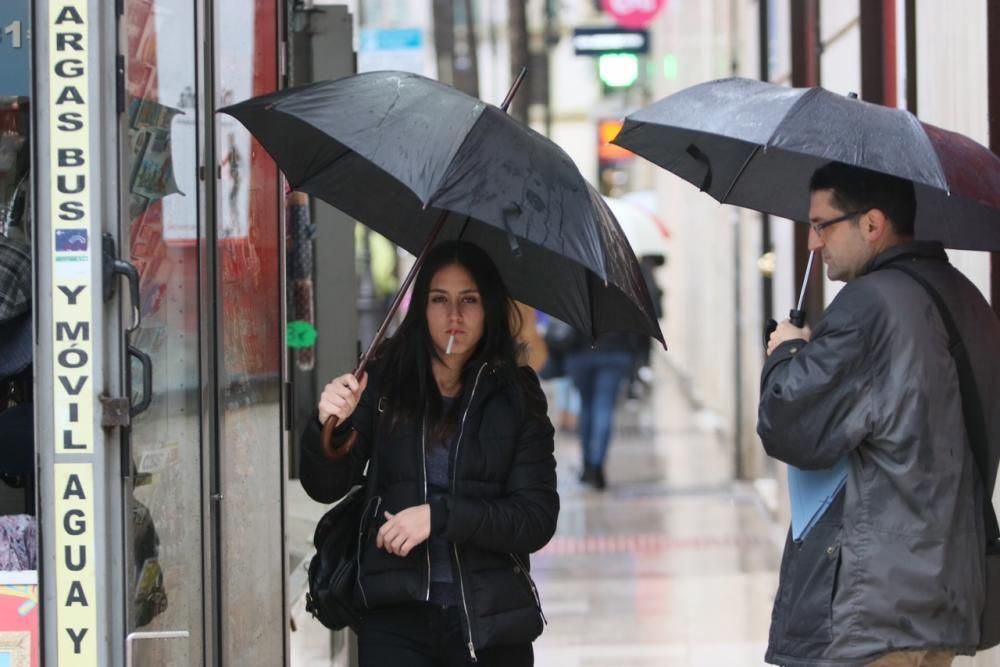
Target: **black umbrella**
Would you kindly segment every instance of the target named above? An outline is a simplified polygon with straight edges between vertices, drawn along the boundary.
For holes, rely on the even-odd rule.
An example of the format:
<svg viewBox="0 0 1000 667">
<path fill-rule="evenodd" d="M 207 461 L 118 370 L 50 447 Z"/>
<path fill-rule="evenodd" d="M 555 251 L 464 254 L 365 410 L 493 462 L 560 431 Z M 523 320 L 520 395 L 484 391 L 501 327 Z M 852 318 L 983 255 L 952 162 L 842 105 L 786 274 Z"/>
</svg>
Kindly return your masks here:
<svg viewBox="0 0 1000 667">
<path fill-rule="evenodd" d="M 720 201 L 802 221 L 808 217 L 808 181 L 814 170 L 834 160 L 913 181 L 917 195 L 916 237 L 942 242 L 951 249 L 1000 250 L 1000 159 L 988 149 L 965 136 L 921 122 L 909 112 L 873 104 L 818 88 L 791 88 L 754 80 L 734 78 L 698 84 L 658 101 L 627 117 L 623 129 L 614 142 L 691 182 Z"/>
<path fill-rule="evenodd" d="M 221 110 L 242 122 L 274 158 L 294 189 L 318 196 L 419 257 L 396 299 L 396 304 L 421 264 L 423 255 L 435 241 L 460 238 L 483 247 L 496 262 L 512 296 L 569 323 L 594 337 L 608 331 L 632 331 L 663 340 L 640 267 L 613 215 L 597 192 L 586 182 L 568 155 L 552 142 L 495 107 L 447 86 L 409 72 L 372 72 L 286 90 L 242 102 Z M 360 375 L 369 356 L 385 332 L 395 304 L 355 373 Z M 332 419 L 323 431 L 332 431 Z"/>
</svg>

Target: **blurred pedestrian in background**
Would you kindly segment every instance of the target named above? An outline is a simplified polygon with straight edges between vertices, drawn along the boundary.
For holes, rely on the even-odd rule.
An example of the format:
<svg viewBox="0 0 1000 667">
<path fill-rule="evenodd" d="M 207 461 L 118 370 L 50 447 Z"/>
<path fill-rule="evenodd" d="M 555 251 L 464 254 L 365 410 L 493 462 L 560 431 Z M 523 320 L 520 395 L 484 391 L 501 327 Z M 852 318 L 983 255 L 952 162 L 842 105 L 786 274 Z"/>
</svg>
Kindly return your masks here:
<svg viewBox="0 0 1000 667">
<path fill-rule="evenodd" d="M 515 302 L 517 314 L 512 326 L 516 328 L 515 337 L 522 349 L 520 360 L 522 364 L 531 368 L 538 374 L 547 365 L 549 354 L 545 340 L 539 330 L 537 320 L 537 310 L 520 302 Z"/>
<path fill-rule="evenodd" d="M 598 490 L 606 489 L 605 465 L 611 440 L 618 397 L 623 383 L 630 377 L 635 365 L 640 337 L 632 334 L 614 332 L 600 336 L 593 346 L 580 335 L 565 359 L 565 368 L 580 396 L 580 407 L 577 424 L 581 447 L 582 465 L 580 480 Z"/>
<path fill-rule="evenodd" d="M 548 359 L 539 374 L 542 379 L 551 381 L 554 389 L 554 399 L 557 429 L 571 433 L 576 432 L 580 403 L 579 393 L 566 373 L 565 362 L 566 356 L 577 344 L 578 335 L 572 326 L 538 311 L 537 318 L 548 352 Z"/>
<path fill-rule="evenodd" d="M 653 340 L 649 338 L 643 338 L 636 341 L 636 355 L 629 390 L 629 398 L 642 398 L 648 395 L 647 389 L 652 385 L 655 375 L 652 369 L 652 350 Z M 657 268 L 665 265 L 666 259 L 664 255 L 644 255 L 639 258 L 644 281 L 651 298 L 657 319 L 662 319 L 664 315 L 663 306 L 663 300 L 664 292 L 657 282 L 655 274 Z"/>
</svg>

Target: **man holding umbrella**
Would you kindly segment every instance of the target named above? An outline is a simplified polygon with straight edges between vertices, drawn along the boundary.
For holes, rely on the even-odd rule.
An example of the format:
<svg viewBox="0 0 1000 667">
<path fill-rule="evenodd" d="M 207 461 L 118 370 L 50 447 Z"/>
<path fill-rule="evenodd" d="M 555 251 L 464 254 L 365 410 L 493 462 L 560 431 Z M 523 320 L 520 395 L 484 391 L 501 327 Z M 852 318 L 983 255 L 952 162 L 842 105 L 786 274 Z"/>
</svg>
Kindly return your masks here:
<svg viewBox="0 0 1000 667">
<path fill-rule="evenodd" d="M 683 178 L 717 200 L 794 220 L 808 220 L 812 259 L 822 257 L 831 279 L 847 282 L 811 332 L 799 305 L 771 336 L 762 376 L 758 431 L 769 454 L 788 463 L 793 526 L 786 541 L 766 660 L 782 665 L 948 665 L 955 654 L 968 654 L 1000 644 L 1000 530 L 990 501 L 1000 460 L 1000 324 L 978 290 L 949 263 L 943 248 L 1000 251 L 1000 157 L 968 137 L 921 121 L 905 110 L 881 106 L 819 88 L 791 88 L 739 77 L 693 85 L 631 114 L 614 141 Z"/>
<path fill-rule="evenodd" d="M 1000 324 L 977 288 L 950 264 L 941 243 L 914 240 L 916 199 L 911 181 L 835 162 L 815 170 L 810 181 L 809 248 L 824 260 L 830 279 L 847 282 L 813 330 L 783 321 L 771 335 L 762 379 L 758 432 L 769 455 L 803 470 L 826 469 L 847 458 L 846 482 L 825 512 L 804 535 L 787 537 L 766 660 L 782 665 L 950 665 L 955 654 L 973 654 L 990 631 L 981 615 L 985 603 L 986 539 L 996 518 L 989 506 L 1000 456 Z M 962 365 L 948 348 L 960 339 L 969 360 L 971 381 L 963 377 Z M 923 281 L 944 301 L 942 311 Z M 978 440 L 986 461 L 980 461 L 974 442 Z M 968 408 L 978 394 L 978 411 Z"/>
</svg>

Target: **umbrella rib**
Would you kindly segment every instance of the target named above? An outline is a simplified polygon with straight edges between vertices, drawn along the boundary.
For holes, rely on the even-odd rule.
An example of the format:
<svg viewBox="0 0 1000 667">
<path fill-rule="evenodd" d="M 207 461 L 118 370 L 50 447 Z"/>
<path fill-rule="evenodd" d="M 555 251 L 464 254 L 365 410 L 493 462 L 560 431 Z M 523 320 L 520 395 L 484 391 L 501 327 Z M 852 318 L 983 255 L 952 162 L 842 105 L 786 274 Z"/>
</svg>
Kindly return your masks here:
<svg viewBox="0 0 1000 667">
<path fill-rule="evenodd" d="M 345 147 L 343 151 L 317 169 L 313 169 L 312 164 L 310 164 L 308 169 L 303 171 L 304 173 L 313 174 L 318 174 L 324 171 L 345 157 L 354 152 L 350 149 Z M 292 189 L 298 189 L 308 183 L 310 179 L 306 178 L 301 182 L 292 185 Z"/>
<path fill-rule="evenodd" d="M 725 203 L 735 187 L 740 178 L 754 157 L 762 147 L 760 144 L 757 144 L 745 160 L 726 191 L 722 198 L 718 199 L 721 203 Z"/>
<path fill-rule="evenodd" d="M 780 121 L 776 123 L 775 127 L 771 134 L 763 145 L 765 150 L 772 145 L 774 138 L 784 121 L 799 111 L 799 108 L 803 106 L 814 97 L 818 95 L 822 88 L 818 87 L 813 87 L 806 90 L 785 113 L 784 117 Z"/>
<path fill-rule="evenodd" d="M 930 139 L 922 122 L 912 112 L 906 111 L 911 123 L 915 123 L 920 131 L 917 135 L 923 137 L 927 142 L 929 146 L 930 152 L 934 158 L 943 181 L 945 185 L 945 193 L 949 198 L 951 195 L 951 184 L 947 178 L 947 173 L 944 168 L 937 150 L 934 144 Z"/>
<path fill-rule="evenodd" d="M 466 231 L 471 220 L 471 215 L 467 215 L 459 233 L 456 238 L 456 241 L 461 241 Z"/>
<path fill-rule="evenodd" d="M 713 173 L 711 163 L 709 159 L 696 145 L 692 143 L 686 148 L 686 152 L 694 159 L 705 166 L 706 172 L 701 183 L 698 187 L 701 192 L 707 191 L 711 186 Z"/>
<path fill-rule="evenodd" d="M 489 104 L 479 101 L 472 110 L 476 115 L 474 121 L 461 131 L 465 132 L 461 137 L 461 141 L 453 142 L 449 153 L 443 163 L 446 167 L 423 203 L 425 206 L 436 206 L 435 202 L 441 195 L 448 178 L 453 176 L 454 162 L 456 157 L 470 140 L 474 130 L 491 108 Z M 461 181 L 462 177 L 455 180 Z"/>
</svg>

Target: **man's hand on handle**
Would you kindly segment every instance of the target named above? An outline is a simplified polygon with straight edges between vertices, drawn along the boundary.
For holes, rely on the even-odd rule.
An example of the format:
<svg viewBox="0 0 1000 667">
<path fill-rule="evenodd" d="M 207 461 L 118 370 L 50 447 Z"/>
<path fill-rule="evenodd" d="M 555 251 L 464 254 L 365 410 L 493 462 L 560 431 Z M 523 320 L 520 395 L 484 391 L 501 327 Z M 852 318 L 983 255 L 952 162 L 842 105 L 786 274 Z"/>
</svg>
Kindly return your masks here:
<svg viewBox="0 0 1000 667">
<path fill-rule="evenodd" d="M 789 340 L 796 340 L 800 339 L 808 342 L 811 338 L 811 331 L 807 324 L 801 328 L 793 325 L 788 318 L 779 323 L 774 332 L 769 337 L 767 349 L 768 356 L 782 343 Z"/>
</svg>

